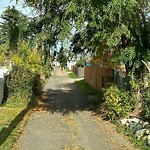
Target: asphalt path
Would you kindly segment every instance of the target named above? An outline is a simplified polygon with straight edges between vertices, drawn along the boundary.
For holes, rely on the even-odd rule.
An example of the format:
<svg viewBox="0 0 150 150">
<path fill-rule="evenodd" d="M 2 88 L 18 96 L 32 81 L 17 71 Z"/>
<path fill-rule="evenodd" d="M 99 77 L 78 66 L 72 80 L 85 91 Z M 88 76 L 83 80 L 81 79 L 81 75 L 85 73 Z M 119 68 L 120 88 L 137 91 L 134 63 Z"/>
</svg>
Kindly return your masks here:
<svg viewBox="0 0 150 150">
<path fill-rule="evenodd" d="M 88 104 L 87 96 L 82 93 L 78 87 L 74 84 L 74 80 L 70 79 L 67 75 L 66 72 L 56 67 L 52 75 L 47 81 L 44 87 L 46 98 L 41 109 L 38 111 L 33 112 L 29 120 L 24 128 L 23 134 L 21 136 L 19 140 L 20 148 L 22 150 L 132 150 L 134 149 L 130 142 L 122 135 L 117 133 L 114 126 L 110 123 L 101 119 L 100 116 L 96 115 L 91 109 L 89 102 Z"/>
</svg>

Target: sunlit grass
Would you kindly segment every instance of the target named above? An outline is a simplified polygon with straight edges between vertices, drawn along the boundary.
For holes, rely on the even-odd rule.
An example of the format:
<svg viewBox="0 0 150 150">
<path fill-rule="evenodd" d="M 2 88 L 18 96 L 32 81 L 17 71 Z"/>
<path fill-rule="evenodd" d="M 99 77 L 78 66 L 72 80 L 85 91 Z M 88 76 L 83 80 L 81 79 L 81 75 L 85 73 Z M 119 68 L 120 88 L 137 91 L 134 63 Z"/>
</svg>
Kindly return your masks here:
<svg viewBox="0 0 150 150">
<path fill-rule="evenodd" d="M 20 112 L 24 109 L 23 107 L 17 108 L 2 107 L 0 107 L 0 130 L 4 127 L 10 126 L 9 125 L 9 124 L 18 114 Z"/>
<path fill-rule="evenodd" d="M 33 104 L 27 100 L 12 100 L 10 101 L 9 101 L 5 104 L 2 106 L 0 106 L 0 150 L 6 150 L 13 149 L 13 144 L 15 143 L 19 136 L 22 130 L 22 124 L 25 120 L 24 118 L 27 113 L 30 112 L 31 108 L 33 108 L 35 106 L 34 102 Z M 35 100 L 34 98 L 33 100 Z M 32 105 L 34 104 L 34 106 Z"/>
<path fill-rule="evenodd" d="M 77 78 L 77 75 L 75 73 L 71 72 L 70 73 L 69 71 L 68 76 L 73 79 Z"/>
<path fill-rule="evenodd" d="M 99 97 L 100 98 L 102 98 L 102 92 L 101 91 L 96 89 L 88 84 L 85 80 L 78 80 L 80 81 L 75 81 L 75 83 L 82 91 L 88 95 L 95 95 Z"/>
<path fill-rule="evenodd" d="M 86 82 L 83 80 L 78 80 L 80 81 L 75 81 L 75 83 L 81 90 L 83 92 L 87 95 L 90 95 L 88 96 L 93 95 L 94 96 L 92 100 L 90 100 L 90 102 L 92 105 L 97 107 L 101 105 L 103 101 L 103 92 L 100 90 L 98 90 L 91 86 Z"/>
<path fill-rule="evenodd" d="M 65 70 L 70 78 L 75 79 L 79 77 L 75 74 L 75 73 L 68 69 L 70 68 L 66 67 Z"/>
</svg>

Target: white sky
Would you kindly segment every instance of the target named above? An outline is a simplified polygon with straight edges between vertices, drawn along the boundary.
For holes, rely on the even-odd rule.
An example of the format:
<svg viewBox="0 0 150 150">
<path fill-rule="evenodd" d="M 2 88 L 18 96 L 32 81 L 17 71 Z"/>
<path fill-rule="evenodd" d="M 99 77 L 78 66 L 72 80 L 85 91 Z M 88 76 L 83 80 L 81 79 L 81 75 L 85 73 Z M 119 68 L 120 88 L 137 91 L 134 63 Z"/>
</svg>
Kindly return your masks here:
<svg viewBox="0 0 150 150">
<path fill-rule="evenodd" d="M 25 8 L 21 7 L 23 6 L 23 0 L 20 0 L 20 1 L 17 5 L 16 2 L 17 1 L 13 0 L 10 2 L 10 0 L 0 0 L 0 16 L 4 10 L 9 6 L 15 5 L 13 6 L 17 7 L 15 8 L 25 14 L 29 14 L 27 15 L 32 16 L 34 15 L 31 13 L 31 8 L 27 7 Z M 2 21 L 1 17 L 0 20 L 1 21 Z"/>
<path fill-rule="evenodd" d="M 22 7 L 23 5 L 23 0 L 18 0 L 20 1 L 17 5 L 16 2 L 17 1 L 13 0 L 10 2 L 10 0 L 0 0 L 0 15 L 4 12 L 2 11 L 6 11 L 4 10 L 9 6 L 13 6 L 13 4 L 16 8 L 18 10 L 25 14 L 27 14 L 29 16 L 34 16 L 35 12 L 33 15 L 33 10 L 30 10 L 32 9 L 28 7 L 24 8 Z M 57 45 L 57 49 L 59 52 L 60 46 L 61 48 L 61 43 L 59 42 Z M 2 22 L 3 21 L 0 17 L 0 22 Z"/>
<path fill-rule="evenodd" d="M 16 3 L 12 2 L 10 4 L 9 0 L 0 0 L 0 14 L 2 14 L 2 13 L 6 8 L 7 6 L 15 4 Z"/>
</svg>

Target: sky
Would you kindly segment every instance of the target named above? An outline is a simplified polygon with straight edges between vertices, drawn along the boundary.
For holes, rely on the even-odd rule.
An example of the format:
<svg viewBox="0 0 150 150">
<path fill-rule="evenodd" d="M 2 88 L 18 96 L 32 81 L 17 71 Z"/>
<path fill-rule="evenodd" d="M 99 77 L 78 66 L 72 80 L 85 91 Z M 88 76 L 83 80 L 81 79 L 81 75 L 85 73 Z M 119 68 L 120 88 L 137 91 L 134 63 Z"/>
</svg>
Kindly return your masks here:
<svg viewBox="0 0 150 150">
<path fill-rule="evenodd" d="M 33 13 L 30 12 L 32 12 L 31 8 L 27 7 L 26 8 L 22 8 L 23 4 L 23 0 L 20 0 L 20 1 L 17 5 L 16 2 L 17 1 L 13 0 L 10 2 L 10 0 L 0 0 L 0 15 L 4 12 L 2 11 L 6 11 L 4 10 L 9 6 L 13 6 L 13 4 L 16 8 L 18 10 L 25 14 L 27 14 L 29 16 L 33 16 Z M 57 45 L 57 48 L 58 52 L 61 46 L 61 44 L 59 41 Z M 3 21 L 0 17 L 0 22 L 2 22 Z"/>
<path fill-rule="evenodd" d="M 15 6 L 17 10 L 21 11 L 21 12 L 30 16 L 32 16 L 31 11 L 32 10 L 28 7 L 24 8 L 22 7 L 23 5 L 23 1 L 21 0 L 20 1 L 17 5 L 15 0 L 12 0 L 10 3 L 10 0 L 0 0 L 0 16 L 4 10 L 9 6 L 15 5 L 13 6 Z M 1 18 L 0 21 L 2 20 Z"/>
<path fill-rule="evenodd" d="M 6 8 L 6 7 L 10 5 L 14 5 L 16 3 L 12 2 L 10 4 L 9 0 L 0 0 L 0 14 L 2 14 L 2 13 Z"/>
</svg>

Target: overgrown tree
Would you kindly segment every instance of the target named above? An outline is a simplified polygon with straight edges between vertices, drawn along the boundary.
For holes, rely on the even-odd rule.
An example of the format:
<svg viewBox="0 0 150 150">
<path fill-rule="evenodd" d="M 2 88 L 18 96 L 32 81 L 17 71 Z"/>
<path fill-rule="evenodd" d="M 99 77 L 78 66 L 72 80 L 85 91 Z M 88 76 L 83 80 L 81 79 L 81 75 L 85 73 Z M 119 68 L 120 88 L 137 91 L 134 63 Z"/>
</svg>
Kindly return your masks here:
<svg viewBox="0 0 150 150">
<path fill-rule="evenodd" d="M 3 36 L 1 37 L 4 44 L 5 43 L 6 43 L 8 38 L 9 46 L 9 52 L 17 52 L 18 45 L 19 39 L 21 40 L 25 39 L 27 35 L 25 35 L 26 29 L 27 31 L 28 17 L 23 14 L 17 10 L 16 10 L 14 6 L 12 7 L 9 6 L 3 13 L 2 15 L 3 23 L 2 21 L 0 25 L 1 29 L 1 33 Z"/>
<path fill-rule="evenodd" d="M 148 0 L 144 1 L 140 0 L 134 0 L 130 1 L 122 0 L 105 0 L 107 1 L 99 0 L 77 0 L 79 1 L 71 0 L 72 1 L 64 0 L 65 1 L 58 0 L 54 0 L 48 1 L 44 0 L 38 1 L 29 0 L 25 0 L 25 3 L 36 8 L 39 12 L 40 19 L 37 25 L 42 29 L 42 33 L 45 35 L 45 39 L 49 40 L 52 46 L 56 44 L 56 41 L 65 39 L 66 37 L 70 38 L 71 32 L 74 27 L 76 31 L 73 39 L 72 46 L 74 51 L 78 53 L 86 49 L 95 53 L 96 51 L 97 55 L 96 58 L 100 59 L 106 57 L 105 62 L 112 62 L 109 64 L 124 63 L 126 68 L 127 75 L 133 74 L 138 77 L 140 77 L 143 71 L 143 65 L 141 60 L 147 61 L 150 59 L 149 56 L 150 42 L 149 38 L 150 32 L 149 11 L 150 5 Z"/>
<path fill-rule="evenodd" d="M 64 50 L 63 45 L 60 49 L 59 53 L 56 59 L 60 64 L 60 65 L 62 69 L 66 67 L 67 62 L 67 58 L 65 52 L 65 48 Z"/>
</svg>

